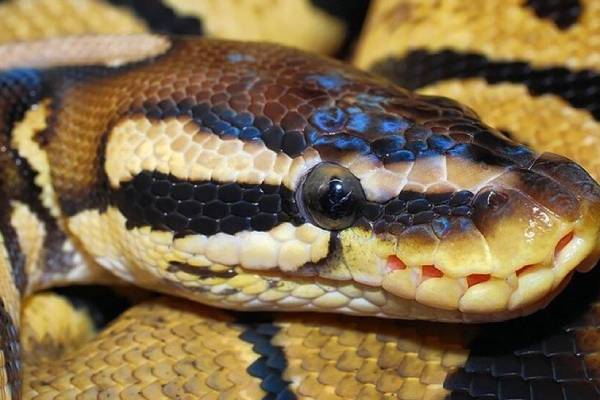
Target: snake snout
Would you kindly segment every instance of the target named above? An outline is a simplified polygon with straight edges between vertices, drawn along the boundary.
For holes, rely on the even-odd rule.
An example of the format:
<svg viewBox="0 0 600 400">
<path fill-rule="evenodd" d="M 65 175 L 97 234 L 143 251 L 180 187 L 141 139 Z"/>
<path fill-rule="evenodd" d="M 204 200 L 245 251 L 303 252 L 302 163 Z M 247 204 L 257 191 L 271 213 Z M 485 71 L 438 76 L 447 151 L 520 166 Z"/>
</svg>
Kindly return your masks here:
<svg viewBox="0 0 600 400">
<path fill-rule="evenodd" d="M 506 280 L 511 291 L 505 311 L 527 313 L 544 305 L 560 291 L 576 268 L 582 271 L 587 270 L 595 264 L 600 254 L 599 250 L 600 186 L 576 163 L 555 154 L 545 153 L 537 158 L 528 169 L 520 168 L 511 169 L 479 190 L 473 201 L 472 221 L 484 238 L 489 251 L 492 268 L 491 277 Z"/>
<path fill-rule="evenodd" d="M 571 255 L 572 259 L 571 264 L 578 263 L 576 268 L 580 271 L 587 271 L 593 267 L 600 257 L 600 186 L 581 166 L 567 158 L 553 153 L 544 153 L 533 163 L 530 170 L 538 174 L 551 178 L 562 188 L 562 192 L 548 193 L 548 204 L 555 206 L 549 208 L 565 219 L 574 218 L 573 237 L 582 242 L 580 252 Z M 570 210 L 571 206 L 565 208 L 565 198 L 564 192 L 576 199 L 577 210 L 575 216 Z"/>
<path fill-rule="evenodd" d="M 387 257 L 386 266 L 389 272 L 383 279 L 383 288 L 400 297 L 412 299 L 434 309 L 455 310 L 469 320 L 500 320 L 533 312 L 548 303 L 565 285 L 575 269 L 585 271 L 592 267 L 600 256 L 600 186 L 576 163 L 557 155 L 546 153 L 533 160 L 529 166 L 513 166 L 477 187 L 470 196 L 462 196 L 466 191 L 456 192 L 448 203 L 451 207 L 449 216 L 436 217 L 427 224 L 415 225 L 395 236 L 395 252 Z M 424 195 L 431 202 L 437 201 L 435 197 Z"/>
</svg>

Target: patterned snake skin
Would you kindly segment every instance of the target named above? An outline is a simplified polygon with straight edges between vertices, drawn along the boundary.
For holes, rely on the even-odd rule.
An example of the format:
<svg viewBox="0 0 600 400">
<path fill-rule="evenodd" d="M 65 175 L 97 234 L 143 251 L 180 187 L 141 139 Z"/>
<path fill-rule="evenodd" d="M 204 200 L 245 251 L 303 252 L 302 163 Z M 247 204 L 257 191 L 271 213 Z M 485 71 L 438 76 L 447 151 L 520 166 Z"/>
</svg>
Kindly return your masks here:
<svg viewBox="0 0 600 400">
<path fill-rule="evenodd" d="M 550 306 L 532 316 L 499 324 L 477 325 L 448 324 L 397 319 L 455 322 L 491 322 L 527 315 L 547 305 L 566 286 L 575 270 L 589 271 L 599 258 L 600 187 L 580 165 L 548 150 L 570 156 L 595 174 L 590 159 L 555 144 L 571 130 L 582 132 L 578 142 L 588 147 L 595 141 L 590 125 L 595 115 L 593 60 L 567 53 L 572 65 L 557 68 L 555 52 L 519 53 L 519 47 L 476 47 L 512 33 L 492 31 L 510 24 L 468 24 L 458 18 L 463 40 L 450 37 L 436 18 L 462 17 L 516 15 L 524 21 L 523 33 L 539 19 L 543 27 L 576 36 L 597 13 L 593 5 L 489 2 L 485 11 L 451 0 L 439 2 L 375 2 L 356 63 L 411 89 L 424 89 L 417 95 L 378 77 L 326 58 L 275 45 L 149 34 L 54 39 L 0 46 L 0 350 L 0 398 L 63 399 L 298 399 L 599 399 L 598 271 L 578 276 Z M 159 299 L 134 306 L 95 338 L 52 353 L 19 339 L 20 329 L 35 329 L 28 311 L 36 304 L 50 321 L 63 305 L 51 297 L 27 307 L 21 324 L 21 300 L 42 288 L 75 283 L 114 283 L 118 280 L 189 300 Z M 414 39 L 372 43 L 379 29 L 411 29 Z M 302 314 L 240 313 L 241 311 L 314 311 L 362 316 Z M 518 114 L 542 99 L 545 109 L 527 122 Z M 469 104 L 502 131 L 489 127 L 469 108 L 437 94 L 448 94 Z M 542 124 L 549 132 L 530 131 L 548 112 L 555 123 Z M 71 325 L 86 325 L 85 318 L 71 314 Z M 537 149 L 508 139 L 504 133 Z"/>
</svg>

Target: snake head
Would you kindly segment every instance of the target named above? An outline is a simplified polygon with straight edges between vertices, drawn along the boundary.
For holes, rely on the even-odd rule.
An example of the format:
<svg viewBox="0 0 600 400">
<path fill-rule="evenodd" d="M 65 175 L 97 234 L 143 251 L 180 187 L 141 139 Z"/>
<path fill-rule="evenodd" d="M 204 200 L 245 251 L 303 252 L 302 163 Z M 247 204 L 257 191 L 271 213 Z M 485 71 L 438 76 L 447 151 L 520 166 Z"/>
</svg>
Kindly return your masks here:
<svg viewBox="0 0 600 400">
<path fill-rule="evenodd" d="M 563 157 L 548 153 L 540 155 L 524 146 L 512 142 L 478 120 L 474 113 L 448 99 L 416 96 L 410 100 L 419 113 L 404 112 L 401 119 L 408 118 L 412 124 L 397 135 L 383 134 L 370 142 L 371 154 L 355 154 L 320 148 L 320 156 L 325 160 L 308 172 L 301 187 L 301 209 L 312 223 L 332 232 L 333 245 L 327 260 L 312 269 L 314 274 L 331 279 L 351 279 L 367 286 L 380 287 L 391 295 L 414 302 L 408 306 L 420 311 L 407 311 L 406 303 L 390 301 L 385 302 L 389 314 L 418 314 L 426 319 L 477 321 L 501 320 L 533 312 L 548 303 L 566 284 L 575 268 L 584 271 L 594 266 L 599 256 L 600 187 L 579 165 Z M 437 107 L 440 114 L 449 113 L 446 109 L 461 110 L 460 122 L 445 119 L 421 118 L 426 105 Z M 387 104 L 394 110 L 394 99 Z"/>
<path fill-rule="evenodd" d="M 98 98 L 114 92 L 116 109 L 102 159 L 110 198 L 106 210 L 79 213 L 70 219 L 69 229 L 89 241 L 88 248 L 98 262 L 121 276 L 156 289 L 224 307 L 250 309 L 318 310 L 401 318 L 478 321 L 499 320 L 529 313 L 547 303 L 566 282 L 575 268 L 587 269 L 597 261 L 600 212 L 600 188 L 588 174 L 573 162 L 554 155 L 540 154 L 511 141 L 482 122 L 472 111 L 449 99 L 416 95 L 340 63 L 278 46 L 177 38 L 165 55 L 101 79 Z M 80 91 L 96 90 L 88 85 Z"/>
<path fill-rule="evenodd" d="M 381 168 L 375 160 L 372 167 L 359 172 L 351 162 L 347 167 L 321 163 L 309 175 L 305 183 L 305 196 L 315 196 L 321 201 L 305 200 L 316 224 L 331 229 L 333 220 L 342 227 L 336 236 L 337 254 L 320 269 L 320 276 L 342 276 L 347 270 L 354 280 L 369 286 L 381 287 L 390 294 L 419 303 L 419 313 L 430 319 L 453 319 L 453 313 L 461 313 L 460 318 L 466 321 L 499 320 L 529 313 L 548 303 L 566 284 L 575 268 L 585 271 L 594 266 L 598 258 L 598 227 L 600 191 L 592 178 L 576 163 L 554 154 L 532 155 L 527 166 L 500 163 L 496 165 L 464 157 L 462 152 L 418 159 L 410 166 L 388 165 Z M 392 174 L 403 171 L 399 193 Z"/>
</svg>

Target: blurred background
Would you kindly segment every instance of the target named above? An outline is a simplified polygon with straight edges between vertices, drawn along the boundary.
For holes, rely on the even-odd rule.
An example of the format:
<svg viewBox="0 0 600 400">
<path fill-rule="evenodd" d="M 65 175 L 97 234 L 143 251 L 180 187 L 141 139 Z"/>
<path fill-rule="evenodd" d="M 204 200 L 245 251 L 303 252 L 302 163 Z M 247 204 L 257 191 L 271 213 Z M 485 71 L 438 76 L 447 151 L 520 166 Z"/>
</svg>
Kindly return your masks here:
<svg viewBox="0 0 600 400">
<path fill-rule="evenodd" d="M 369 6 L 369 0 L 340 1 L 336 0 L 116 0 L 0 0 L 0 43 L 88 33 L 109 34 L 152 32 L 207 36 L 228 39 L 275 42 L 345 59 L 349 57 L 358 37 Z"/>
</svg>

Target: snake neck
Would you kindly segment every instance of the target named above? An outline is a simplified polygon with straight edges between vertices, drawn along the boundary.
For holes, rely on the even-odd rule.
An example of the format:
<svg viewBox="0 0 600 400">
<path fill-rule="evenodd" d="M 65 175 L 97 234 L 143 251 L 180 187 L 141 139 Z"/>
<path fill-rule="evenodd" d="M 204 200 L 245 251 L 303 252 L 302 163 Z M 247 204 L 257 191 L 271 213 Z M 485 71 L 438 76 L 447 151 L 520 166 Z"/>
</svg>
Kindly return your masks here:
<svg viewBox="0 0 600 400">
<path fill-rule="evenodd" d="M 63 247 L 66 242 L 66 237 L 57 220 L 42 200 L 43 171 L 36 171 L 26 155 L 34 155 L 35 145 L 32 140 L 35 129 L 30 117 L 32 108 L 40 99 L 41 82 L 30 71 L 12 71 L 0 73 L 0 172 L 0 248 L 0 292 L 0 349 L 4 381 L 0 380 L 0 398 L 19 398 L 21 380 L 19 330 L 20 308 L 22 297 L 67 259 L 63 250 L 55 254 L 54 251 Z M 18 144 L 24 142 L 28 138 L 28 144 L 20 152 Z"/>
<path fill-rule="evenodd" d="M 61 284 L 98 280 L 99 269 L 93 266 L 78 249 L 78 245 L 65 229 L 59 210 L 55 203 L 51 179 L 51 173 L 46 153 L 38 140 L 38 135 L 44 132 L 52 116 L 48 101 L 44 99 L 44 80 L 40 72 L 30 69 L 14 69 L 0 73 L 0 172 L 0 274 L 0 361 L 0 398 L 19 399 L 21 380 L 21 362 L 19 336 L 21 299 L 28 294 L 40 289 Z"/>
</svg>

